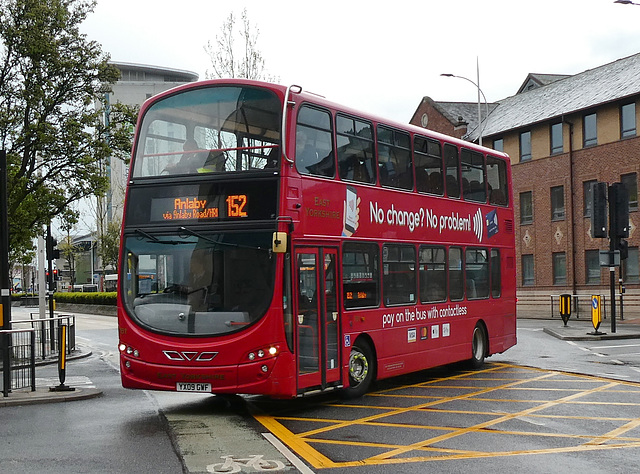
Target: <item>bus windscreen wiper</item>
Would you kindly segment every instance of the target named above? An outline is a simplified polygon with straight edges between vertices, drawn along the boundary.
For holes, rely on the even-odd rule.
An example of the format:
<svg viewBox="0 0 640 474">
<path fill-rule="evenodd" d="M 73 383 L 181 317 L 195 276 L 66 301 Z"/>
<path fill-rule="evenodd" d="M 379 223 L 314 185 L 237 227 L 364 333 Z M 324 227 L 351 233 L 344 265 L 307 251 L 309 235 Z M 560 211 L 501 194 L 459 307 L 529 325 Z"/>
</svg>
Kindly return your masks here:
<svg viewBox="0 0 640 474">
<path fill-rule="evenodd" d="M 259 247 L 242 245 L 237 244 L 218 241 L 204 235 L 198 232 L 183 226 L 178 227 L 178 231 L 195 236 L 199 238 L 215 245 L 225 246 L 229 247 L 238 248 L 243 248 L 255 250 L 267 250 Z"/>
<path fill-rule="evenodd" d="M 176 245 L 184 243 L 184 242 L 177 241 L 171 240 L 161 240 L 154 236 L 142 230 L 136 228 L 135 233 L 139 234 L 146 238 L 151 242 L 162 244 L 165 244 Z"/>
</svg>

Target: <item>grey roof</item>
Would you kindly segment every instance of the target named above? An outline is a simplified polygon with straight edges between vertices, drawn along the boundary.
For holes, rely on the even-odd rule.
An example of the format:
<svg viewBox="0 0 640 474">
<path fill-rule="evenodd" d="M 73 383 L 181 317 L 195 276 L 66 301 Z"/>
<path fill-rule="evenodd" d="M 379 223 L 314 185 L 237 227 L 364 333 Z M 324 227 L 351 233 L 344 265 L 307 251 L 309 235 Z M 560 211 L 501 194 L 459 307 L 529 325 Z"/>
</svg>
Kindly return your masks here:
<svg viewBox="0 0 640 474">
<path fill-rule="evenodd" d="M 535 88 L 541 87 L 565 78 L 570 77 L 569 75 L 551 74 L 530 73 L 525 80 L 519 89 L 517 93 L 521 93 Z"/>
<path fill-rule="evenodd" d="M 638 54 L 553 82 L 547 85 L 500 100 L 497 105 L 490 113 L 483 131 L 483 136 L 497 135 L 513 129 L 522 128 L 557 117 L 585 110 L 598 105 L 623 99 L 640 93 L 640 52 Z M 469 133 L 467 139 L 474 141 L 478 139 L 478 130 L 475 126 Z"/>
<path fill-rule="evenodd" d="M 433 106 L 455 126 L 465 124 L 467 124 L 467 129 L 471 130 L 476 128 L 478 124 L 478 106 L 477 102 L 438 102 L 432 101 Z M 490 112 L 498 105 L 491 103 L 486 105 L 483 103 L 480 110 L 482 119 L 483 121 L 487 116 L 487 110 Z M 424 99 L 430 100 L 428 97 Z"/>
<path fill-rule="evenodd" d="M 135 63 L 121 62 L 111 60 L 107 62 L 122 71 L 125 70 L 132 70 L 148 72 L 163 75 L 169 75 L 174 76 L 185 82 L 193 82 L 198 80 L 199 76 L 197 73 L 190 71 L 159 66 Z"/>
</svg>

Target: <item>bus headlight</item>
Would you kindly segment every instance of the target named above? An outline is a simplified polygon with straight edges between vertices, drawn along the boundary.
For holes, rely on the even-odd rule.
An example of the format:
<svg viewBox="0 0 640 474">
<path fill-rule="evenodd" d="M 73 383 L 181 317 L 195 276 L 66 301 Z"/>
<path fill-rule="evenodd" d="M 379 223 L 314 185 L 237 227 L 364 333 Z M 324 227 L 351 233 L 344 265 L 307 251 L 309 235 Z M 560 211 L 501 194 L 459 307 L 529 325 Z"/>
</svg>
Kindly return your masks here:
<svg viewBox="0 0 640 474">
<path fill-rule="evenodd" d="M 277 355 L 279 351 L 279 345 L 269 345 L 269 346 L 258 349 L 250 352 L 246 356 L 247 361 L 251 361 L 273 357 Z"/>
<path fill-rule="evenodd" d="M 131 355 L 137 358 L 141 355 L 140 354 L 138 350 L 134 348 L 123 343 L 120 343 L 118 347 L 121 353 L 131 356 Z"/>
</svg>

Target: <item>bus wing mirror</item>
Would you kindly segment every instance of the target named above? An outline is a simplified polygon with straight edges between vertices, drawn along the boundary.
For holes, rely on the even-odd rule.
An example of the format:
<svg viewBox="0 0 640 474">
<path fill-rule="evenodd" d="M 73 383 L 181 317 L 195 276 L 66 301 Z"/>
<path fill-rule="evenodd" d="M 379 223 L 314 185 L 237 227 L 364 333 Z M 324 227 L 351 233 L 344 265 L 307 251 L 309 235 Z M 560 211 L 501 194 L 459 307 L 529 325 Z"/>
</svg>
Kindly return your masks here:
<svg viewBox="0 0 640 474">
<path fill-rule="evenodd" d="M 275 253 L 285 253 L 287 249 L 287 232 L 273 232 L 272 251 Z"/>
</svg>

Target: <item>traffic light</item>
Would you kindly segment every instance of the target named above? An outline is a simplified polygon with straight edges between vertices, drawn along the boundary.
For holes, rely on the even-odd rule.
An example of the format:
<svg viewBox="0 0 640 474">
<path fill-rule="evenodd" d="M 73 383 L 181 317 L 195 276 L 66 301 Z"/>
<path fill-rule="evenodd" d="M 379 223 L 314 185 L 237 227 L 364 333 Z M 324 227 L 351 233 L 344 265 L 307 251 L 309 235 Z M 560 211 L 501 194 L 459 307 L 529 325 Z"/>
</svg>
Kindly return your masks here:
<svg viewBox="0 0 640 474">
<path fill-rule="evenodd" d="M 607 231 L 607 183 L 603 182 L 595 182 L 592 186 L 591 226 L 592 236 L 594 238 L 605 238 L 608 236 Z"/>
<path fill-rule="evenodd" d="M 48 236 L 46 240 L 46 246 L 47 258 L 48 260 L 52 260 L 60 258 L 60 254 L 59 250 L 55 248 L 57 245 L 57 240 L 51 236 Z"/>
<path fill-rule="evenodd" d="M 612 183 L 609 188 L 610 216 L 610 238 L 625 238 L 629 237 L 629 203 L 628 192 L 625 186 L 621 183 Z"/>
<path fill-rule="evenodd" d="M 624 260 L 628 258 L 628 243 L 627 241 L 623 239 L 619 239 L 617 243 L 617 248 L 620 252 L 620 260 Z"/>
</svg>

